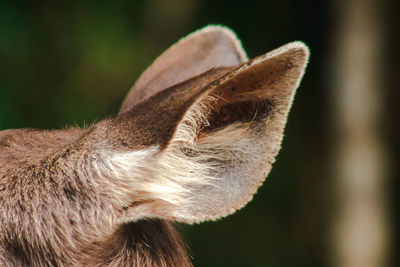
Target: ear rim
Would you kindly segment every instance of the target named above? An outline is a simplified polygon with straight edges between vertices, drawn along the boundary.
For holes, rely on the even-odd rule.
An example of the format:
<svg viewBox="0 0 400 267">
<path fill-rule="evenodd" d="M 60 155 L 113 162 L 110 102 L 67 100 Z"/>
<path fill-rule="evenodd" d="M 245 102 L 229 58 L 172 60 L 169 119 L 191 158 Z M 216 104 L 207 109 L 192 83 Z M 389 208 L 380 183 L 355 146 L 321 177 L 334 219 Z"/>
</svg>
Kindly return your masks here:
<svg viewBox="0 0 400 267">
<path fill-rule="evenodd" d="M 208 25 L 195 31 L 184 37 L 167 49 L 153 61 L 139 77 L 128 92 L 121 105 L 119 113 L 122 113 L 130 109 L 134 106 L 145 101 L 153 95 L 171 86 L 184 81 L 186 79 L 174 83 L 151 94 L 150 95 L 140 99 L 140 95 L 138 101 L 133 100 L 138 96 L 145 85 L 149 83 L 149 77 L 155 76 L 150 74 L 155 69 L 157 70 L 157 66 L 162 65 L 162 61 L 167 61 L 175 51 L 184 48 L 187 43 L 195 42 L 197 38 L 201 43 L 201 38 L 209 34 L 218 34 L 225 37 L 224 40 L 229 42 L 229 47 L 233 49 L 233 53 L 237 58 L 238 62 L 233 65 L 225 62 L 219 63 L 215 63 L 202 72 L 206 71 L 212 68 L 239 65 L 249 60 L 240 40 L 234 32 L 228 27 L 220 25 Z M 198 73 L 186 78 L 189 79 L 202 73 Z M 216 47 L 221 44 L 214 44 L 214 47 Z M 145 83 L 140 86 L 139 85 L 140 83 Z M 147 80 L 147 83 L 142 80 Z"/>
<path fill-rule="evenodd" d="M 284 54 L 288 53 L 292 50 L 299 50 L 304 53 L 304 58 L 303 62 L 301 66 L 298 66 L 301 70 L 297 79 L 297 83 L 294 86 L 294 94 L 297 89 L 298 88 L 307 68 L 309 62 L 310 56 L 310 50 L 309 48 L 304 42 L 300 41 L 294 41 L 284 45 L 265 54 L 260 56 L 253 59 L 254 63 L 250 65 L 253 65 L 258 64 L 265 61 Z"/>
<path fill-rule="evenodd" d="M 308 46 L 304 42 L 300 41 L 294 41 L 289 43 L 288 43 L 266 53 L 241 64 L 237 65 L 239 67 L 227 75 L 224 76 L 206 90 L 209 92 L 226 82 L 233 78 L 240 73 L 265 62 L 271 59 L 273 59 L 288 53 L 298 51 L 304 53 L 303 58 L 297 67 L 301 70 L 300 71 L 297 77 L 296 84 L 293 85 L 293 95 L 294 95 L 304 75 L 308 65 L 310 56 L 310 51 Z"/>
<path fill-rule="evenodd" d="M 288 109 L 288 113 L 289 112 L 293 103 L 294 96 L 295 96 L 298 89 L 303 78 L 309 62 L 310 58 L 310 50 L 308 46 L 304 42 L 300 41 L 294 41 L 289 43 L 288 43 L 277 48 L 263 55 L 257 57 L 249 61 L 240 68 L 234 73 L 232 77 L 233 77 L 241 72 L 256 66 L 256 65 L 264 63 L 272 59 L 277 58 L 286 54 L 292 53 L 299 52 L 303 53 L 303 58 L 299 60 L 297 67 L 300 71 L 297 77 L 296 82 L 292 87 L 290 94 Z M 230 79 L 231 77 L 227 78 Z"/>
<path fill-rule="evenodd" d="M 248 56 L 243 46 L 241 41 L 233 30 L 227 26 L 216 24 L 210 24 L 193 32 L 185 37 L 181 38 L 176 44 L 177 44 L 182 41 L 182 42 L 186 39 L 195 38 L 205 33 L 212 32 L 221 32 L 227 35 L 233 43 L 235 48 L 237 48 L 234 50 L 238 53 L 239 57 L 239 58 L 242 63 L 248 61 Z"/>
</svg>

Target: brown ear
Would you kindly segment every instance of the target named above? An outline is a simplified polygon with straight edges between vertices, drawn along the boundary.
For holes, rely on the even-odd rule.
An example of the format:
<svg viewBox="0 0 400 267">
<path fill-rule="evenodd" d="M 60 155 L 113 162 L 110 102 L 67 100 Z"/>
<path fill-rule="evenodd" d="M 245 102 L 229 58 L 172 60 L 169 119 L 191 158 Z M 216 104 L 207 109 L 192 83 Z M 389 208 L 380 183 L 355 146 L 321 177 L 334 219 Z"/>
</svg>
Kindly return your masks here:
<svg viewBox="0 0 400 267">
<path fill-rule="evenodd" d="M 128 94 L 121 107 L 120 113 L 127 111 L 133 106 L 141 102 L 160 91 L 200 74 L 212 68 L 227 66 L 233 66 L 247 61 L 246 55 L 239 41 L 234 33 L 226 27 L 218 26 L 208 26 L 187 36 L 171 47 L 155 60 L 151 66 L 142 74 Z"/>
<path fill-rule="evenodd" d="M 133 111 L 139 112 L 133 118 L 140 118 L 140 108 L 150 104 L 158 99 L 163 99 L 155 110 L 154 120 L 144 118 L 140 124 L 150 128 L 141 134 L 146 136 L 163 131 L 166 125 L 170 129 L 168 133 L 153 139 L 163 141 L 154 143 L 151 165 L 140 169 L 146 173 L 134 183 L 136 190 L 140 184 L 141 204 L 127 210 L 127 219 L 131 216 L 156 216 L 189 223 L 215 219 L 225 216 L 244 206 L 253 196 L 268 174 L 279 150 L 288 113 L 296 90 L 304 73 L 309 55 L 308 49 L 303 43 L 294 42 L 238 66 L 213 70 L 217 73 L 209 72 L 189 81 L 161 92 L 149 100 L 134 107 Z M 179 107 L 186 104 L 184 110 Z M 130 160 L 123 160 L 129 165 Z"/>
</svg>

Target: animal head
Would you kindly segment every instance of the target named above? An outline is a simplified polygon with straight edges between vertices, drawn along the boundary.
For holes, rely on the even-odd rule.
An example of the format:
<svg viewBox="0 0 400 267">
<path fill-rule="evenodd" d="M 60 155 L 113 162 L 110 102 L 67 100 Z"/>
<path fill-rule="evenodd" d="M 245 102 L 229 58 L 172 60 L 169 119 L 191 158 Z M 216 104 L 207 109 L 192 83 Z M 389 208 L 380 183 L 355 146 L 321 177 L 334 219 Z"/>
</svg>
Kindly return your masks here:
<svg viewBox="0 0 400 267">
<path fill-rule="evenodd" d="M 162 266 L 189 264 L 180 243 L 167 221 L 198 223 L 227 216 L 248 203 L 268 174 L 279 150 L 288 113 L 296 90 L 302 77 L 308 58 L 308 49 L 300 42 L 293 42 L 266 54 L 249 60 L 235 35 L 225 27 L 209 26 L 184 38 L 164 52 L 141 76 L 129 92 L 117 116 L 99 122 L 86 129 L 69 129 L 46 131 L 27 129 L 0 131 L 0 263 L 8 264 L 57 265 L 88 265 L 121 264 L 141 266 L 155 265 Z"/>
</svg>

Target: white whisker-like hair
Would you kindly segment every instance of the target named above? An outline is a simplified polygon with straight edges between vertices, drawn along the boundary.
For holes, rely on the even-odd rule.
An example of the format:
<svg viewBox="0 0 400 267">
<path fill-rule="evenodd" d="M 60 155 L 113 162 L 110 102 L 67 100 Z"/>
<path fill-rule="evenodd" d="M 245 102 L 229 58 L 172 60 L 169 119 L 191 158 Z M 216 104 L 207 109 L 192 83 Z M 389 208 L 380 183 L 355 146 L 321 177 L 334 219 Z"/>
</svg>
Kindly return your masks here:
<svg viewBox="0 0 400 267">
<path fill-rule="evenodd" d="M 215 96 L 209 95 L 199 100 L 188 110 L 178 126 L 168 146 L 162 151 L 158 153 L 158 146 L 132 152 L 116 153 L 109 157 L 104 167 L 109 170 L 109 177 L 118 177 L 119 181 L 138 201 L 151 200 L 157 199 L 175 206 L 185 204 L 183 203 L 197 197 L 193 195 L 193 188 L 205 186 L 212 187 L 220 187 L 220 178 L 225 169 L 234 167 L 238 162 L 247 160 L 254 152 L 254 146 L 249 146 L 248 129 L 250 123 L 234 123 L 220 130 L 216 130 L 199 137 L 202 130 L 210 125 L 208 118 L 212 112 L 217 112 L 215 108 L 217 101 Z"/>
</svg>

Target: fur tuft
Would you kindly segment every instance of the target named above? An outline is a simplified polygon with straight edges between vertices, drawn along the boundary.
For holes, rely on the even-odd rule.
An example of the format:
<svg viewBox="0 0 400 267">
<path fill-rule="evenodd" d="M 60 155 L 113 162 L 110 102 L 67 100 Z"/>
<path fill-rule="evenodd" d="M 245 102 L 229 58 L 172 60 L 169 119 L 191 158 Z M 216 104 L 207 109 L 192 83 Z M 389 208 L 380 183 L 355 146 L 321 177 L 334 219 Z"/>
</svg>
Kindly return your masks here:
<svg viewBox="0 0 400 267">
<path fill-rule="evenodd" d="M 178 126 L 174 135 L 166 149 L 160 152 L 158 146 L 139 151 L 120 153 L 110 156 L 105 164 L 109 177 L 117 177 L 119 185 L 123 185 L 133 198 L 135 202 L 148 202 L 148 207 L 143 209 L 143 205 L 135 206 L 136 210 L 129 213 L 130 217 L 124 219 L 131 220 L 133 216 L 138 218 L 157 216 L 172 218 L 192 223 L 206 219 L 199 216 L 198 211 L 190 208 L 207 198 L 203 192 L 225 191 L 227 186 L 224 182 L 224 175 L 232 170 L 241 173 L 238 169 L 244 163 L 249 160 L 263 162 L 253 154 L 259 152 L 256 146 L 252 145 L 249 132 L 251 122 L 247 123 L 236 122 L 222 129 L 207 134 L 201 135 L 202 130 L 210 126 L 208 118 L 215 108 L 218 97 L 209 95 L 202 98 L 192 105 Z M 142 214 L 134 213 L 139 209 Z"/>
</svg>

